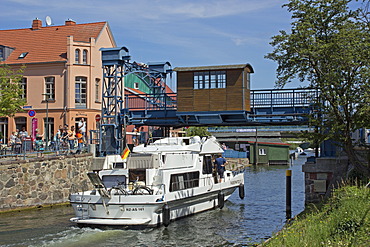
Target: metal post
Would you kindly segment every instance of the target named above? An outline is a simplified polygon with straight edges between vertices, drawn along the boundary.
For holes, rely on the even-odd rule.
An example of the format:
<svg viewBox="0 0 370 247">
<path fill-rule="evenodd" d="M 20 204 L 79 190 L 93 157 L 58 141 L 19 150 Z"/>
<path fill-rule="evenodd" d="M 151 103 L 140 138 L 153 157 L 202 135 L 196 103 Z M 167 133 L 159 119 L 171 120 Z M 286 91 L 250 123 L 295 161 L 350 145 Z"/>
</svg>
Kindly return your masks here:
<svg viewBox="0 0 370 247">
<path fill-rule="evenodd" d="M 258 165 L 258 154 L 259 156 L 258 147 L 258 127 L 256 127 L 255 141 L 254 150 L 255 157 L 254 158 L 254 165 Z"/>
<path fill-rule="evenodd" d="M 48 114 L 48 97 L 46 100 L 46 107 L 47 105 L 46 110 L 46 143 L 45 150 L 48 150 L 49 133 L 49 129 Z"/>
<path fill-rule="evenodd" d="M 291 182 L 292 170 L 286 170 L 286 219 L 291 219 Z"/>
<path fill-rule="evenodd" d="M 45 125 L 46 129 L 45 131 L 46 135 L 46 143 L 45 150 L 48 150 L 49 133 L 49 128 L 48 124 L 49 126 L 48 117 L 48 102 L 50 94 L 51 93 L 46 93 L 42 95 L 45 95 L 46 105 L 46 127 Z"/>
</svg>

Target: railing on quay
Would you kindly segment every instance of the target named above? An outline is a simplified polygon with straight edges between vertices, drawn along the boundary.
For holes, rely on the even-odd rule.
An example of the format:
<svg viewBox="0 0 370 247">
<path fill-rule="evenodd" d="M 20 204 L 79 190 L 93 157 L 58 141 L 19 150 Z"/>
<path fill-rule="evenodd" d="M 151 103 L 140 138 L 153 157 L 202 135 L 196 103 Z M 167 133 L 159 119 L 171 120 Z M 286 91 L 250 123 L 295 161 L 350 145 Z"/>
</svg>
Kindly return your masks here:
<svg viewBox="0 0 370 247">
<path fill-rule="evenodd" d="M 24 142 L 22 144 L 16 145 L 11 146 L 6 144 L 1 144 L 0 149 L 0 164 L 5 161 L 19 160 L 23 160 L 37 158 L 41 158 L 58 156 L 65 155 L 70 155 L 87 152 L 87 147 L 86 145 L 79 151 L 76 144 L 72 149 L 67 145 L 62 144 L 57 146 L 52 142 L 50 142 L 47 148 L 39 148 L 34 145 L 30 145 Z"/>
</svg>

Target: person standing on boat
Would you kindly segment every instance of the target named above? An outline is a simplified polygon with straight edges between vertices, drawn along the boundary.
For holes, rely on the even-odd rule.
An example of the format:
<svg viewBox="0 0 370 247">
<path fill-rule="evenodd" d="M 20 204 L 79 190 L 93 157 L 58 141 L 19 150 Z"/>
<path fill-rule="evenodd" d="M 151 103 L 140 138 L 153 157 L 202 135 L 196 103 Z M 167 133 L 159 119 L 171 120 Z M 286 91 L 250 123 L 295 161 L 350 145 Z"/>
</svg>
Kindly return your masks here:
<svg viewBox="0 0 370 247">
<path fill-rule="evenodd" d="M 138 134 L 139 136 L 139 131 L 137 127 L 135 126 L 132 131 L 133 133 L 132 139 L 134 146 L 137 146 L 139 143 Z"/>
<path fill-rule="evenodd" d="M 222 181 L 224 177 L 225 166 L 228 164 L 227 160 L 223 157 L 222 156 L 220 153 L 218 156 L 219 157 L 215 159 L 215 165 L 217 166 L 217 170 L 219 177 L 219 182 L 223 182 Z"/>
<path fill-rule="evenodd" d="M 142 128 L 141 126 L 140 131 L 140 136 L 139 143 L 141 144 L 145 144 L 146 142 L 146 133 L 143 126 Z"/>
</svg>

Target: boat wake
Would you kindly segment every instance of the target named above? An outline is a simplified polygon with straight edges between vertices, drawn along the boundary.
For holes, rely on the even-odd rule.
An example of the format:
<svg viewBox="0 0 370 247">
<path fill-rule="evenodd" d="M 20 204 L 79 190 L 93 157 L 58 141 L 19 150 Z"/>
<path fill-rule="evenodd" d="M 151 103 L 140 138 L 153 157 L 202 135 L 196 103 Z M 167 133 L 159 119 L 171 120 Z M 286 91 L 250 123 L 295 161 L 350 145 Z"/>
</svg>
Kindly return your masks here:
<svg viewBox="0 0 370 247">
<path fill-rule="evenodd" d="M 35 246 L 61 247 L 67 246 L 71 247 L 78 246 L 78 247 L 91 246 L 92 242 L 97 247 L 101 242 L 101 244 L 109 242 L 109 239 L 114 238 L 125 233 L 121 230 L 104 230 L 89 228 L 84 228 L 72 227 L 64 231 L 59 232 L 56 234 L 47 234 L 40 238 L 36 239 L 32 239 L 23 244 L 27 246 L 37 247 Z"/>
</svg>

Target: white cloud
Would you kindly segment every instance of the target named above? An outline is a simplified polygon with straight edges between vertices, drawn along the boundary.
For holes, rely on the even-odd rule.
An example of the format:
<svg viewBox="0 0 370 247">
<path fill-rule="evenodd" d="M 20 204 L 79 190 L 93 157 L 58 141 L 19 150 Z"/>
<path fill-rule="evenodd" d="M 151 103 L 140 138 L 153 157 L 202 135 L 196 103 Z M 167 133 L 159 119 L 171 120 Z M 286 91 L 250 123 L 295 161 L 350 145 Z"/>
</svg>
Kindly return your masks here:
<svg viewBox="0 0 370 247">
<path fill-rule="evenodd" d="M 269 8 L 273 5 L 277 5 L 276 1 L 270 0 L 258 0 L 250 1 L 242 0 L 231 0 L 227 1 L 223 0 L 207 1 L 202 1 L 170 1 L 168 5 L 163 8 L 166 12 L 170 11 L 169 12 L 174 15 L 180 15 L 184 17 L 193 18 L 211 18 L 229 16 L 233 15 L 237 15 L 266 8 Z M 183 2 L 183 4 L 179 4 L 179 2 Z"/>
<path fill-rule="evenodd" d="M 77 10 L 94 15 L 120 17 L 126 20 L 134 20 L 139 21 L 146 19 L 161 21 L 176 20 L 176 18 L 185 19 L 202 18 L 215 18 L 242 14 L 267 8 L 271 8 L 272 6 L 281 5 L 280 1 L 272 0 L 220 0 L 138 0 L 134 1 L 128 0 L 113 0 L 109 1 L 93 0 L 81 0 L 77 1 L 71 0 L 58 1 L 42 0 L 5 0 L 5 5 L 17 6 L 17 8 L 28 8 L 26 7 L 38 8 L 43 11 L 53 10 L 58 9 L 60 13 L 67 15 L 68 12 L 73 12 Z"/>
</svg>

